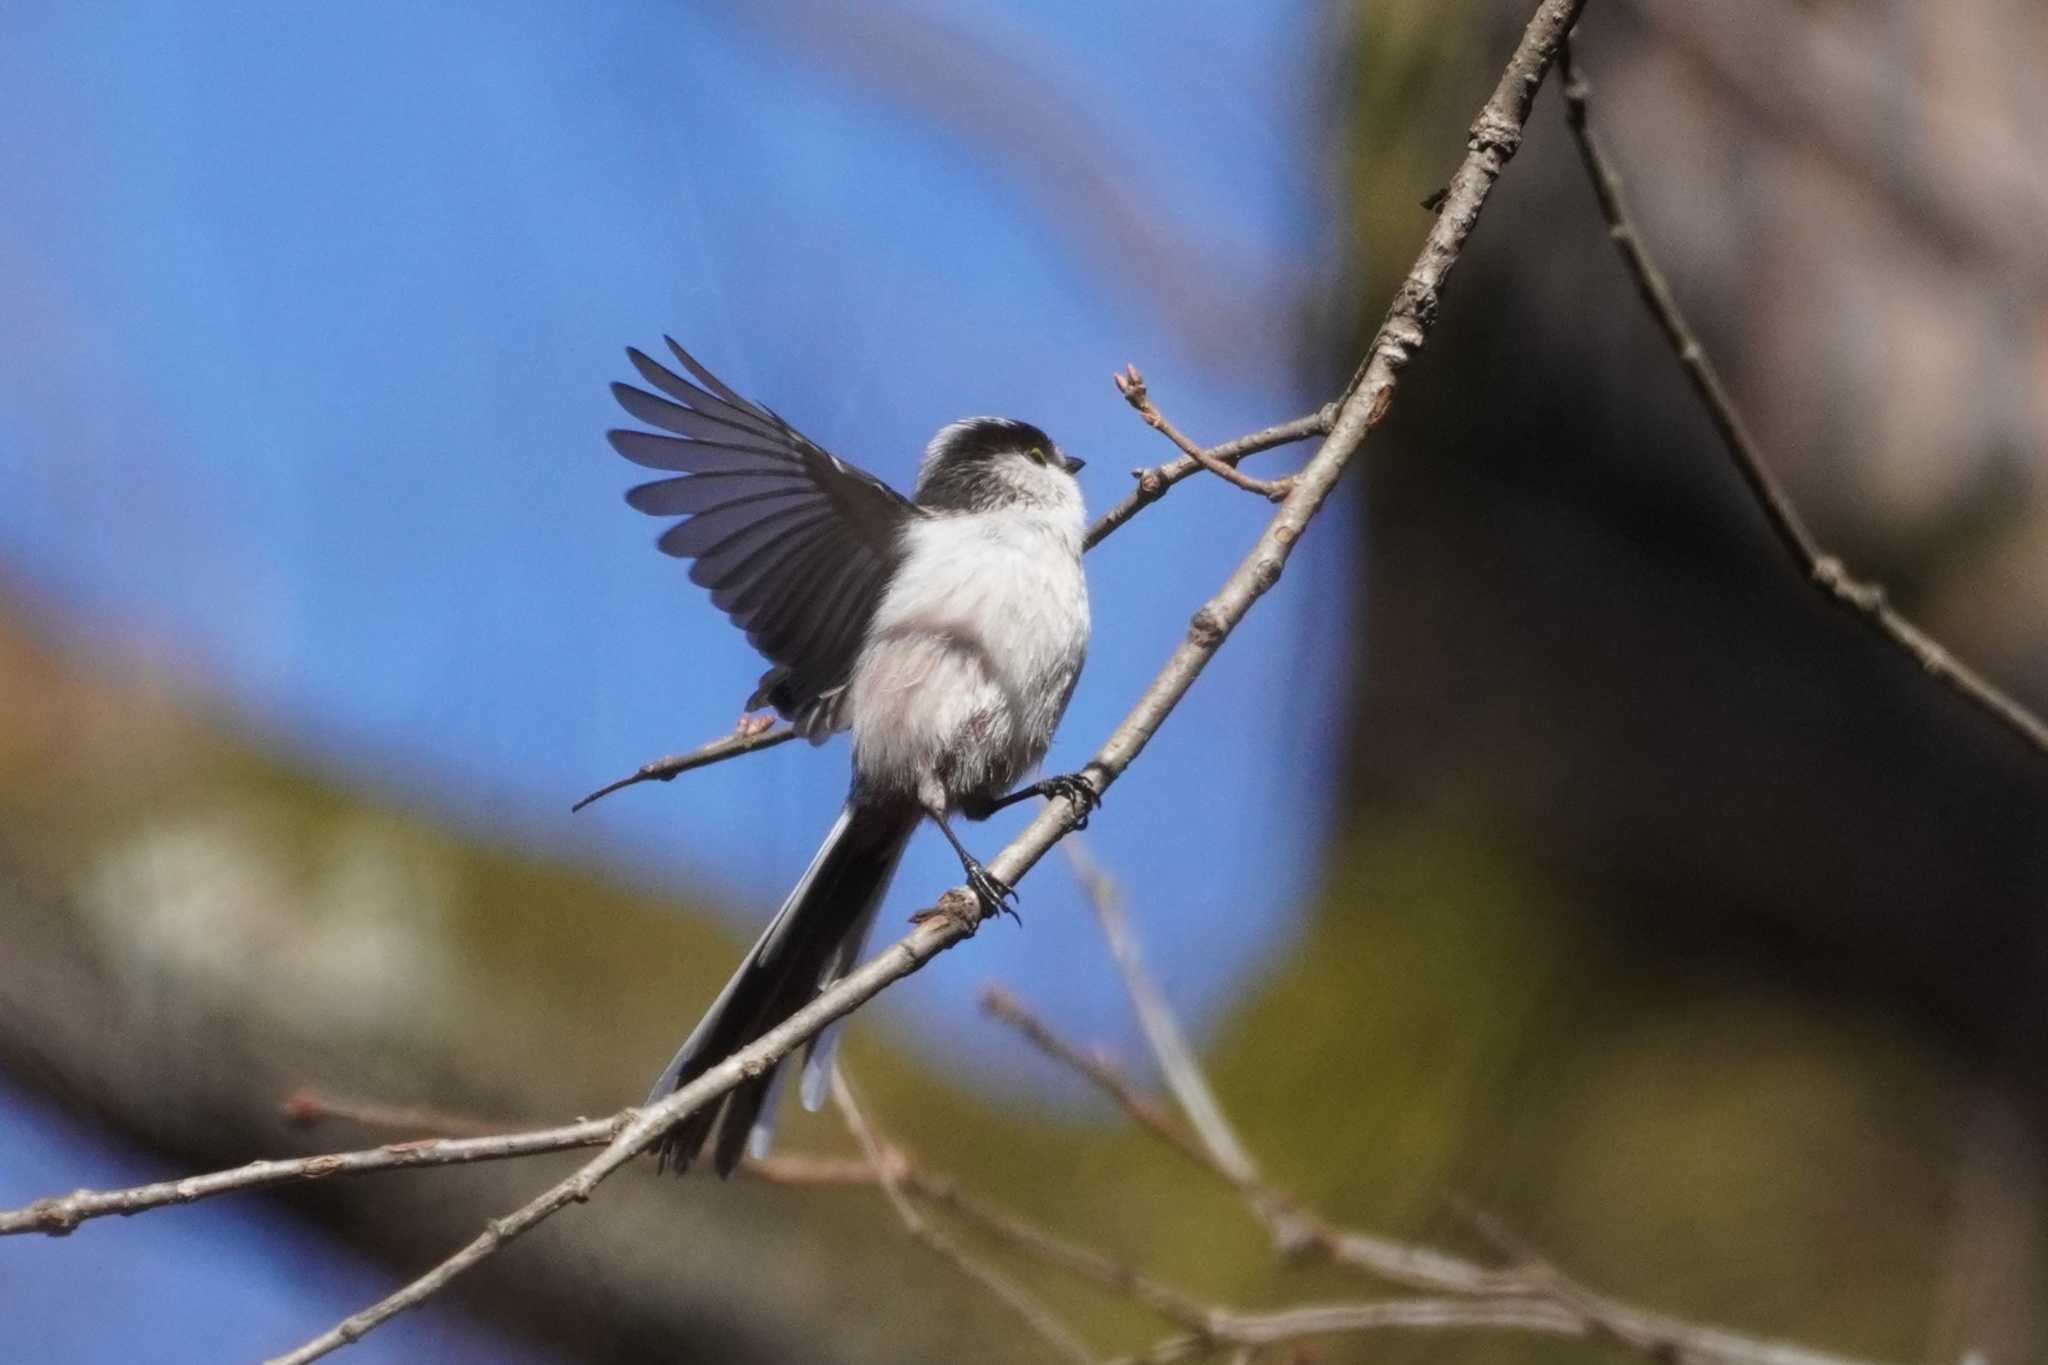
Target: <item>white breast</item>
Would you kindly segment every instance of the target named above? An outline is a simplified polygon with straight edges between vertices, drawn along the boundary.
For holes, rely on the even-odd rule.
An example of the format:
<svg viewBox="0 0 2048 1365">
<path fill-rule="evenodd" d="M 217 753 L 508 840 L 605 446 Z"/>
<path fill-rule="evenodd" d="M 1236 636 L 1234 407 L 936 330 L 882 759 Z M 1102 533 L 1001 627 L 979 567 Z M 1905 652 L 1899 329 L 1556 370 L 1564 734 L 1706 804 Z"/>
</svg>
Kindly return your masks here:
<svg viewBox="0 0 2048 1365">
<path fill-rule="evenodd" d="M 1010 786 L 1042 759 L 1084 661 L 1090 626 L 1085 582 L 1080 561 L 1080 514 L 1013 509 L 922 518 L 906 528 L 904 559 L 877 611 L 849 692 L 857 768 L 867 777 L 915 789 L 936 773 L 953 794 Z"/>
</svg>

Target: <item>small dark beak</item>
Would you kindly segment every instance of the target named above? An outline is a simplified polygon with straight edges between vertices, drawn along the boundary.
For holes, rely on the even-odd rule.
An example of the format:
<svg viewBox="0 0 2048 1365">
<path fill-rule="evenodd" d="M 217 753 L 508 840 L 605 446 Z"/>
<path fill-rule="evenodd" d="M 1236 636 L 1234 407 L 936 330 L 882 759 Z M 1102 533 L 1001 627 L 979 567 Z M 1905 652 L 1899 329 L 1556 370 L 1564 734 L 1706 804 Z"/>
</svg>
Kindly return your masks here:
<svg viewBox="0 0 2048 1365">
<path fill-rule="evenodd" d="M 1085 466 L 1086 461 L 1061 452 L 1061 463 L 1065 471 L 1072 475 L 1077 475 Z"/>
</svg>

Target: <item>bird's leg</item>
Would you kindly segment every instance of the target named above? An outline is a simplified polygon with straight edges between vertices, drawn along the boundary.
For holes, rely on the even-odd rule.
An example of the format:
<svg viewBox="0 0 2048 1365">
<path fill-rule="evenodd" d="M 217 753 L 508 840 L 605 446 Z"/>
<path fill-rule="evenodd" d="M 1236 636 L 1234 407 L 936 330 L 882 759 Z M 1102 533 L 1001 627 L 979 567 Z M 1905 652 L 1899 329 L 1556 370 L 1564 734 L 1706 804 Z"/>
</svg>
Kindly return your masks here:
<svg viewBox="0 0 2048 1365">
<path fill-rule="evenodd" d="M 1015 890 L 989 873 L 984 865 L 967 850 L 951 829 L 945 813 L 935 810 L 930 813 L 960 859 L 969 886 L 983 905 L 985 914 L 1008 913 L 1015 919 L 1019 917 L 1007 902 L 1019 896 Z"/>
<path fill-rule="evenodd" d="M 1064 797 L 1079 808 L 1079 817 L 1074 826 L 1077 831 L 1087 828 L 1090 815 L 1104 802 L 1102 795 L 1084 771 L 1044 778 L 994 801 L 988 808 L 989 814 L 1033 796 Z"/>
</svg>

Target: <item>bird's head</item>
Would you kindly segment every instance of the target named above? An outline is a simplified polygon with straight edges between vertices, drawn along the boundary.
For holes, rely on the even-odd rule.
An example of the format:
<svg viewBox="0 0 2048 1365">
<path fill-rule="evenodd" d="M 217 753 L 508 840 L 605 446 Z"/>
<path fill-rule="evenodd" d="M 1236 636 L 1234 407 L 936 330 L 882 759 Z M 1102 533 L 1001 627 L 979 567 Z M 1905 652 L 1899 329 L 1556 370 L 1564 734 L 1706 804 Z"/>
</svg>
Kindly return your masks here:
<svg viewBox="0 0 2048 1365">
<path fill-rule="evenodd" d="M 1039 427 L 1015 419 L 973 416 L 943 427 L 927 446 L 915 492 L 918 505 L 937 511 L 984 511 L 1007 507 L 1037 507 L 1080 515 L 1081 495 L 1075 476 L 1085 463 L 1064 453 Z"/>
</svg>

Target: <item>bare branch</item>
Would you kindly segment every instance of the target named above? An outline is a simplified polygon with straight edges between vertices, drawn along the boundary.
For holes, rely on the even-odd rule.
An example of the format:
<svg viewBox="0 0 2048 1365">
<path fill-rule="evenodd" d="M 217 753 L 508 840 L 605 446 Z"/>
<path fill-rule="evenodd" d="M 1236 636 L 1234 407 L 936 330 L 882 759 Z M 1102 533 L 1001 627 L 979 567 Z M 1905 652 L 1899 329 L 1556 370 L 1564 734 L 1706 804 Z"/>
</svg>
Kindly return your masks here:
<svg viewBox="0 0 2048 1365">
<path fill-rule="evenodd" d="M 1125 1293 L 1154 1312 L 1192 1329 L 1126 1361 L 1176 1361 L 1226 1346 L 1257 1347 L 1310 1337 L 1396 1328 L 1425 1329 L 1512 1330 L 1609 1341 L 1653 1362 L 1687 1360 L 1729 1365 L 1866 1365 L 1855 1359 L 1784 1343 L 1765 1341 L 1633 1307 L 1577 1284 L 1540 1259 L 1523 1252 L 1519 1268 L 1492 1271 L 1434 1250 L 1327 1228 L 1308 1214 L 1295 1213 L 1316 1228 L 1321 1250 L 1334 1260 L 1391 1282 L 1456 1295 L 1447 1299 L 1386 1300 L 1296 1307 L 1269 1313 L 1244 1313 L 1204 1304 L 1091 1250 L 1065 1243 L 913 1171 L 906 1186 L 984 1225 L 1007 1243 L 1069 1273 Z M 1063 1045 L 1066 1057 L 1082 1055 Z"/>
<path fill-rule="evenodd" d="M 1241 1193 L 1283 1257 L 1295 1260 L 1319 1258 L 1407 1287 L 1466 1293 L 1514 1293 L 1522 1288 L 1520 1281 L 1426 1248 L 1334 1228 L 1268 1183 L 1230 1123 L 1184 1037 L 1176 1016 L 1144 968 L 1137 939 L 1121 911 L 1117 883 L 1076 837 L 1065 844 L 1069 860 L 1090 899 L 1145 1034 L 1172 1093 L 1202 1142 L 1198 1153 L 1168 1136 L 1170 1144 Z M 1037 1025 L 1049 1054 L 1078 1066 L 1083 1054 Z M 1101 1085 L 1109 1078 L 1088 1077 Z"/>
<path fill-rule="evenodd" d="M 1239 1187 L 1259 1184 L 1260 1176 L 1253 1159 L 1226 1118 L 1169 1005 L 1145 967 L 1137 940 L 1123 913 L 1121 888 L 1095 858 L 1084 840 L 1077 835 L 1063 843 L 1064 852 L 1094 911 L 1145 1036 L 1170 1092 L 1222 1173 Z"/>
<path fill-rule="evenodd" d="M 1172 1093 L 1202 1143 L 1202 1152 L 1196 1155 L 1176 1141 L 1173 1145 L 1240 1192 L 1282 1256 L 1293 1260 L 1324 1259 L 1408 1287 L 1469 1293 L 1517 1292 L 1519 1281 L 1424 1248 L 1334 1228 L 1268 1183 L 1224 1113 L 1173 1012 L 1144 967 L 1138 941 L 1123 914 L 1115 881 L 1076 838 L 1066 842 L 1067 855 L 1093 906 L 1144 1033 Z M 1078 1057 L 1078 1051 L 1047 1034 L 1047 1042 Z"/>
<path fill-rule="evenodd" d="M 920 1214 L 904 1191 L 902 1178 L 909 1165 L 906 1159 L 875 1132 L 857 1102 L 842 1065 L 832 1074 L 832 1098 L 847 1126 L 862 1149 L 885 1194 L 911 1237 L 954 1265 L 962 1273 L 995 1296 L 1062 1357 L 1088 1365 L 1095 1359 L 1091 1350 L 1049 1308 L 1010 1277 L 970 1255 L 955 1240 Z"/>
<path fill-rule="evenodd" d="M 574 803 L 570 809 L 573 813 L 614 792 L 647 781 L 666 782 L 685 772 L 780 745 L 797 737 L 796 731 L 788 725 L 751 728 L 744 724 L 733 733 L 683 754 L 673 755 L 645 763 L 632 774 L 597 789 Z"/>
<path fill-rule="evenodd" d="M 1622 198 L 1621 184 L 1588 120 L 1589 87 L 1576 71 L 1567 45 L 1561 50 L 1566 117 L 1609 233 L 1643 300 L 1709 416 L 1731 461 L 1763 512 L 1771 530 L 1808 582 L 1829 600 L 1905 652 L 1924 671 L 2000 723 L 2038 752 L 2048 756 L 2048 723 L 1953 656 L 1943 645 L 1890 605 L 1881 585 L 1854 577 L 1840 559 L 1828 553 L 1813 536 L 1742 419 L 1718 373 L 1683 316 L 1663 274 L 1652 261 Z"/>
<path fill-rule="evenodd" d="M 1133 492 L 1098 519 L 1084 538 L 1084 548 L 1092 549 L 1147 507 L 1162 498 L 1171 487 L 1207 467 L 1203 461 L 1184 455 L 1164 464 L 1135 472 L 1137 485 Z M 1339 405 L 1332 402 L 1310 415 L 1264 429 L 1206 449 L 1205 454 L 1215 462 L 1234 468 L 1245 456 L 1329 433 L 1334 426 Z"/>
<path fill-rule="evenodd" d="M 1165 1110 L 1137 1090 L 1105 1056 L 1088 1053 L 1060 1036 L 1036 1014 L 1006 990 L 991 984 L 980 994 L 983 1011 L 1014 1030 L 1041 1053 L 1078 1073 L 1126 1111 L 1134 1120 L 1198 1166 L 1211 1169 L 1230 1180 L 1196 1136 L 1180 1127 Z"/>
<path fill-rule="evenodd" d="M 0 1212 L 0 1236 L 30 1234 L 67 1235 L 84 1222 L 110 1216 L 126 1216 L 227 1194 L 346 1175 L 511 1159 L 603 1145 L 619 1134 L 634 1111 L 628 1110 L 614 1116 L 522 1132 L 402 1141 L 367 1149 L 296 1158 L 261 1160 L 226 1170 L 110 1191 L 83 1189 Z M 846 1185 L 874 1183 L 874 1174 L 865 1164 L 818 1156 L 787 1154 L 746 1163 L 741 1170 L 758 1180 L 787 1185 Z M 316 1101 L 321 1107 L 306 1114 L 307 1121 L 346 1117 L 380 1126 L 381 1116 L 416 1116 L 425 1112 L 368 1105 L 346 1110 Z M 483 1126 L 474 1119 L 453 1119 L 460 1132 Z M 408 1128 L 419 1126 L 408 1121 L 395 1125 Z"/>
<path fill-rule="evenodd" d="M 983 993 L 983 1007 L 1050 1058 L 1070 1068 L 1106 1094 L 1140 1124 L 1182 1156 L 1242 1194 L 1274 1240 L 1276 1250 L 1290 1259 L 1326 1259 L 1384 1280 L 1412 1288 L 1470 1294 L 1518 1293 L 1527 1286 L 1519 1276 L 1503 1274 L 1433 1251 L 1363 1234 L 1335 1230 L 1279 1191 L 1224 1163 L 1201 1140 L 1186 1132 L 1105 1061 L 1066 1040 L 1008 993 L 992 987 Z"/>
<path fill-rule="evenodd" d="M 1163 434 L 1187 456 L 1233 485 L 1276 502 L 1283 498 L 1291 485 L 1291 480 L 1285 478 L 1271 481 L 1257 479 L 1240 471 L 1233 463 L 1222 460 L 1187 437 L 1158 410 L 1151 400 L 1145 380 L 1134 364 L 1129 364 L 1124 371 L 1113 375 L 1113 382 L 1121 395 L 1149 426 Z"/>
<path fill-rule="evenodd" d="M 311 1089 L 302 1089 L 286 1099 L 282 1108 L 288 1122 L 308 1129 L 323 1122 L 340 1120 L 377 1128 L 395 1128 L 438 1136 L 479 1136 L 503 1132 L 507 1126 L 478 1116 L 425 1108 L 333 1099 Z M 781 1152 L 762 1157 L 745 1157 L 737 1170 L 741 1175 L 768 1184 L 797 1187 L 870 1185 L 878 1183 L 878 1174 L 868 1162 L 857 1159 L 797 1152 Z"/>
<path fill-rule="evenodd" d="M 984 1004 L 1043 1051 L 1098 1085 L 1168 1144 L 1244 1194 L 1249 1208 L 1267 1227 L 1282 1255 L 1317 1256 L 1391 1284 L 1460 1296 L 1459 1312 L 1437 1322 L 1434 1308 L 1417 1310 L 1417 1320 L 1383 1321 L 1376 1315 L 1385 1305 L 1337 1305 L 1247 1318 L 1217 1308 L 1195 1336 L 1172 1338 L 1133 1360 L 1173 1360 L 1221 1345 L 1254 1347 L 1296 1337 L 1390 1326 L 1504 1326 L 1605 1340 L 1657 1362 L 1687 1359 L 1734 1365 L 1854 1365 L 1839 1357 L 1755 1339 L 1635 1308 L 1576 1283 L 1511 1235 L 1498 1220 L 1472 1214 L 1478 1229 L 1516 1264 L 1506 1270 L 1490 1269 L 1426 1247 L 1335 1228 L 1260 1180 L 1256 1164 L 1224 1116 L 1166 1001 L 1146 974 L 1135 935 L 1123 916 L 1114 879 L 1085 850 L 1082 840 L 1072 838 L 1064 847 L 1102 922 L 1106 937 L 1164 1071 L 1184 1078 L 1173 1090 L 1186 1109 L 1190 1095 L 1212 1115 L 1198 1149 L 1111 1069 L 1061 1037 L 1012 999 L 992 991 Z"/>
<path fill-rule="evenodd" d="M 83 1221 L 111 1215 L 128 1215 L 232 1192 L 346 1174 L 505 1159 L 604 1144 L 620 1132 L 630 1111 L 617 1116 L 522 1133 L 392 1143 L 372 1149 L 291 1159 L 255 1161 L 232 1169 L 113 1191 L 80 1190 L 0 1213 L 0 1236 L 27 1233 L 69 1234 Z"/>
</svg>

